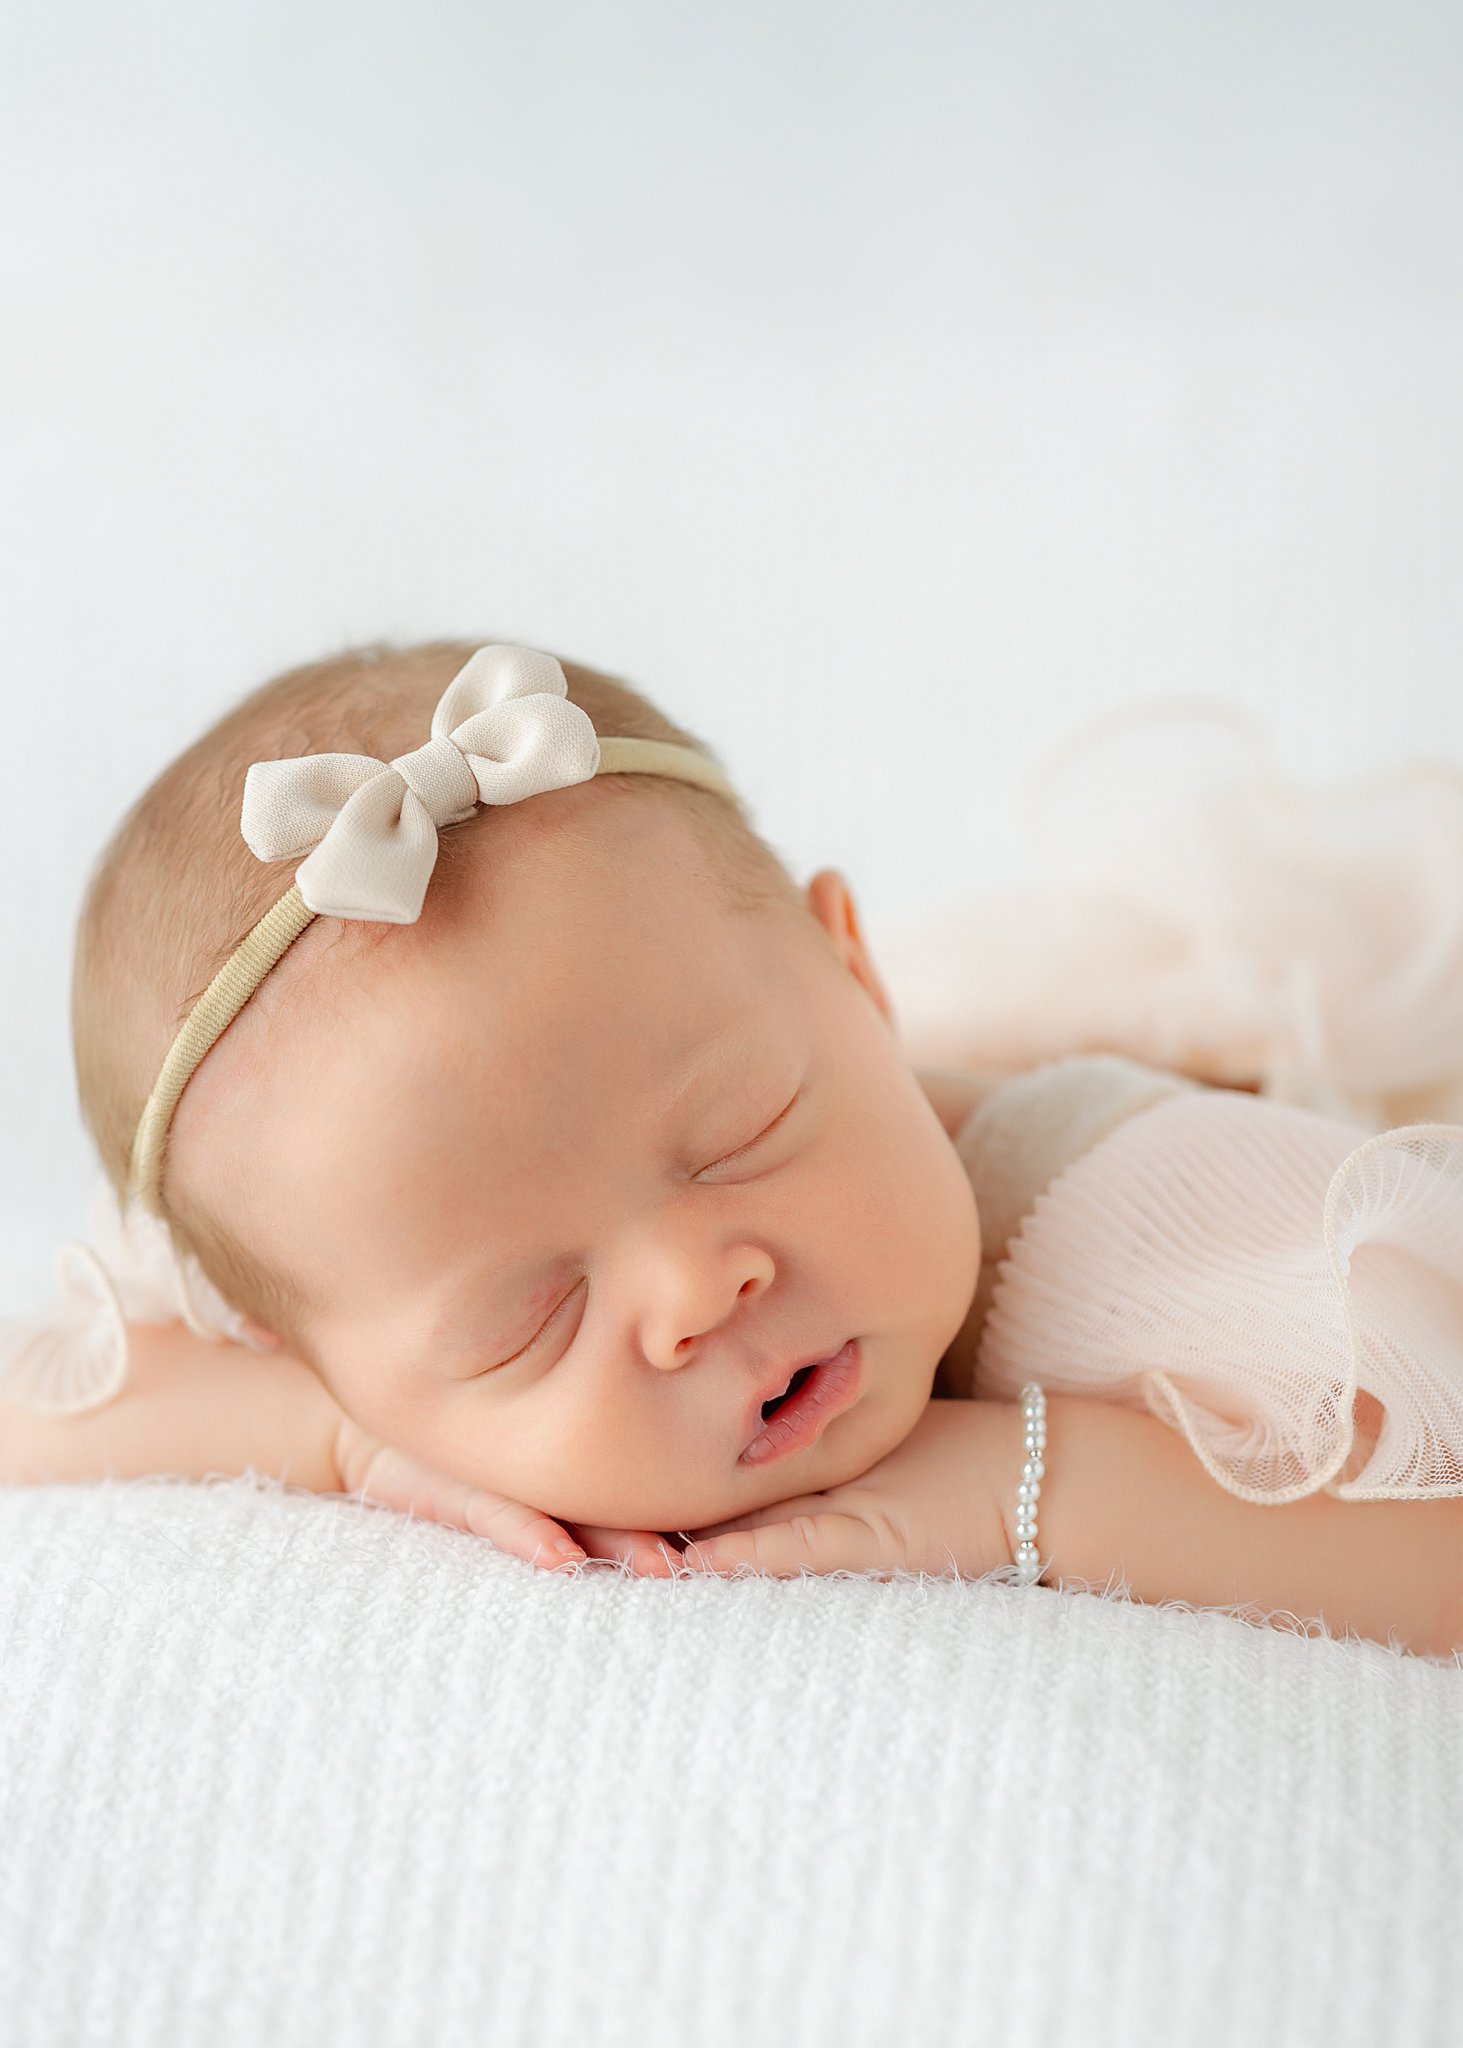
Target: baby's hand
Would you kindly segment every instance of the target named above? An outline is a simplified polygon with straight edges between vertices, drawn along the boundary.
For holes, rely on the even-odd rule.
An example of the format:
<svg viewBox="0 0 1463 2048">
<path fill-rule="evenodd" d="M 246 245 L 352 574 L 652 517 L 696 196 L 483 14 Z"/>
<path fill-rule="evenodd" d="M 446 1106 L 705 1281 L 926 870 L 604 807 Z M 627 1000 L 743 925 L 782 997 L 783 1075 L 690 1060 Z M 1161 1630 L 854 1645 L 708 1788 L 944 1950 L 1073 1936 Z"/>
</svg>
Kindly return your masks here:
<svg viewBox="0 0 1463 2048">
<path fill-rule="evenodd" d="M 903 1570 L 976 1577 L 1014 1558 L 1002 1510 L 1008 1494 L 1013 1511 L 1022 1460 L 1022 1417 L 1017 1403 L 933 1399 L 910 1434 L 890 1454 L 857 1479 L 823 1492 L 797 1496 L 698 1531 L 681 1559 L 682 1568 L 723 1573 L 745 1564 L 778 1578 L 843 1570 L 877 1574 Z"/>
<path fill-rule="evenodd" d="M 457 1479 L 418 1462 L 361 1429 L 350 1417 L 342 1415 L 336 1430 L 334 1457 L 341 1490 L 361 1497 L 362 1501 L 417 1515 L 487 1538 L 494 1546 L 547 1570 L 571 1568 L 591 1557 L 627 1562 L 636 1575 L 671 1577 L 680 1569 L 672 1547 L 654 1532 L 621 1530 L 574 1524 L 565 1527 L 541 1511 Z"/>
</svg>

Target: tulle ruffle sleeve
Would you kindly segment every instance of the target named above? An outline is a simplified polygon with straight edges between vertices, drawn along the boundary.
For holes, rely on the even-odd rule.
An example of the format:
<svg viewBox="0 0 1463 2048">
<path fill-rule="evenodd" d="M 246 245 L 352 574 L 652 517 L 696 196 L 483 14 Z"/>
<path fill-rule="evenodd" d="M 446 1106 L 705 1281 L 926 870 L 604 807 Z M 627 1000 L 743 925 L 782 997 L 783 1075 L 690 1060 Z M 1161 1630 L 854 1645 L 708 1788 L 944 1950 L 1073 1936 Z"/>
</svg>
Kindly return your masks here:
<svg viewBox="0 0 1463 2048">
<path fill-rule="evenodd" d="M 124 1218 L 111 1185 L 99 1180 L 93 1193 L 90 1242 L 78 1239 L 61 1244 L 55 1257 L 56 1297 L 46 1309 L 32 1316 L 0 1320 L 0 1400 L 52 1415 L 76 1414 L 106 1405 L 123 1389 L 129 1369 L 128 1324 L 182 1320 L 200 1337 L 261 1348 L 246 1335 L 245 1319 L 228 1303 L 191 1257 L 179 1257 L 162 1222 L 140 1208 L 131 1207 Z"/>
<path fill-rule="evenodd" d="M 1130 1118 L 1056 1177 L 1038 1198 L 1005 1251 L 984 1321 L 975 1375 L 979 1394 L 1015 1400 L 1025 1380 L 1148 1409 L 1181 1431 L 1210 1474 L 1236 1496 L 1278 1504 L 1322 1489 L 1349 1500 L 1463 1495 L 1463 1126 L 1428 1122 L 1369 1136 L 1356 1124 L 1226 1089 L 1184 1091 Z"/>
</svg>

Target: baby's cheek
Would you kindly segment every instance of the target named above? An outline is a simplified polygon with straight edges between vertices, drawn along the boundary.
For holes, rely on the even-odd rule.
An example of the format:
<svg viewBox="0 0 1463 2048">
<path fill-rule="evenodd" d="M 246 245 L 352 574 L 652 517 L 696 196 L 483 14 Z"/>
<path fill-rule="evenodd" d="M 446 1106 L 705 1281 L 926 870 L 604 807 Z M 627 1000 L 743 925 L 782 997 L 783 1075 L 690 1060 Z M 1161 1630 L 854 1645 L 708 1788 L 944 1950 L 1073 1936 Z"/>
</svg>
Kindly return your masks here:
<svg viewBox="0 0 1463 2048">
<path fill-rule="evenodd" d="M 962 1317 L 973 1296 L 982 1258 L 982 1237 L 979 1211 L 970 1179 L 955 1149 L 942 1134 L 938 1170 L 935 1179 L 938 1190 L 940 1212 L 945 1222 L 948 1239 L 946 1254 L 955 1293 L 963 1293 Z"/>
<path fill-rule="evenodd" d="M 358 1427 L 409 1457 L 451 1477 L 496 1493 L 511 1494 L 501 1430 L 495 1427 L 494 1404 L 478 1379 L 444 1377 L 423 1383 L 392 1372 L 388 1360 L 355 1354 L 348 1364 L 342 1360 L 332 1368 L 322 1359 L 338 1401 Z"/>
</svg>

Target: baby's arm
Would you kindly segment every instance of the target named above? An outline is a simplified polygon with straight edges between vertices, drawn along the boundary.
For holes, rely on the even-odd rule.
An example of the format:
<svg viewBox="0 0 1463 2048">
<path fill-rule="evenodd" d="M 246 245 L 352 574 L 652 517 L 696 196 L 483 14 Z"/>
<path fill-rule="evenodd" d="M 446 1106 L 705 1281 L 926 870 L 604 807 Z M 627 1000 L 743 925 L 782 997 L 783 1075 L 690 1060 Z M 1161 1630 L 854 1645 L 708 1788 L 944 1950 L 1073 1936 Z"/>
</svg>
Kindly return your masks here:
<svg viewBox="0 0 1463 2048">
<path fill-rule="evenodd" d="M 211 1343 L 177 1322 L 129 1324 L 129 1372 L 120 1393 L 103 1407 L 73 1415 L 48 1415 L 0 1401 L 0 1484 L 45 1484 L 169 1474 L 192 1478 L 242 1473 L 247 1467 L 314 1491 L 330 1492 L 339 1485 L 333 1443 L 341 1412 L 319 1380 L 299 1361 L 280 1353 L 256 1353 L 230 1343 Z"/>
<path fill-rule="evenodd" d="M 1251 1503 L 1232 1495 L 1208 1474 L 1181 1435 L 1156 1417 L 1086 1395 L 1048 1394 L 1048 1431 L 1038 1515 L 1039 1550 L 1048 1563 L 1047 1584 L 1082 1580 L 1099 1589 L 1126 1580 L 1134 1598 L 1322 1618 L 1329 1627 L 1434 1656 L 1463 1650 L 1463 1500 L 1354 1502 L 1319 1493 L 1282 1506 Z M 729 1572 L 744 1564 L 777 1576 L 852 1570 L 946 1570 L 952 1560 L 963 1576 L 976 1577 L 1014 1558 L 1016 1489 L 1023 1457 L 1021 1408 L 1015 1402 L 934 1400 L 912 1436 L 859 1479 L 713 1526 L 686 1551 L 689 1568 Z"/>
<path fill-rule="evenodd" d="M 1280 1506 L 1246 1502 L 1212 1479 L 1180 1433 L 1153 1415 L 1084 1396 L 1048 1395 L 1048 1442 L 1039 1508 L 1040 1547 L 1059 1573 L 1105 1585 L 1111 1572 L 1125 1575 L 1135 1597 L 1143 1601 L 1184 1600 L 1204 1607 L 1249 1604 L 1306 1618 L 1322 1616 L 1330 1629 L 1386 1643 L 1389 1635 L 1419 1654 L 1441 1656 L 1463 1650 L 1463 1499 L 1350 1501 L 1319 1492 Z M 1003 1511 L 1014 1522 L 1014 1484 Z"/>
<path fill-rule="evenodd" d="M 210 1342 L 177 1322 L 128 1324 L 129 1371 L 120 1394 L 99 1409 L 71 1416 L 48 1416 L 0 1401 L 0 1484 L 63 1484 L 167 1474 L 195 1479 L 242 1474 L 248 1468 L 318 1493 L 344 1492 L 484 1537 L 496 1547 L 549 1570 L 592 1557 L 620 1560 L 642 1575 L 670 1576 L 677 1565 L 656 1533 L 574 1525 L 578 1540 L 542 1511 L 435 1471 L 360 1430 L 307 1365 L 284 1352 L 255 1352 L 228 1342 Z"/>
</svg>

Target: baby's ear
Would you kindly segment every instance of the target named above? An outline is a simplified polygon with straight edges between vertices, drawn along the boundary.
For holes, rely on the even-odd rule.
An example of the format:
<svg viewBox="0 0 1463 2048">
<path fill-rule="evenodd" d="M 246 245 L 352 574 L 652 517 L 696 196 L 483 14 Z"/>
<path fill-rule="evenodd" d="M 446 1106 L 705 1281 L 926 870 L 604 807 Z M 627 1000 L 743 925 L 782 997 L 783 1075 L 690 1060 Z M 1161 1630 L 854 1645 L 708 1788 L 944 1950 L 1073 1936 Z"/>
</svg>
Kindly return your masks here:
<svg viewBox="0 0 1463 2048">
<path fill-rule="evenodd" d="M 836 869 L 825 869 L 818 872 L 806 886 L 805 897 L 812 914 L 828 934 L 844 964 L 865 989 L 885 1019 L 893 1026 L 895 1022 L 893 1007 L 867 947 L 852 894 L 844 878 Z"/>
</svg>

